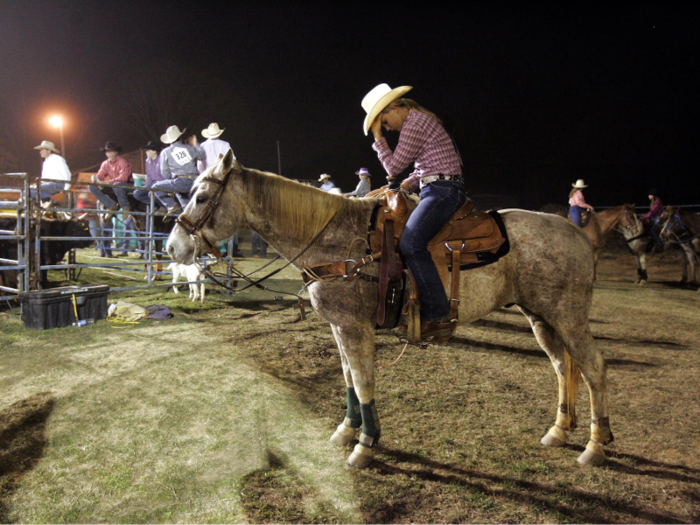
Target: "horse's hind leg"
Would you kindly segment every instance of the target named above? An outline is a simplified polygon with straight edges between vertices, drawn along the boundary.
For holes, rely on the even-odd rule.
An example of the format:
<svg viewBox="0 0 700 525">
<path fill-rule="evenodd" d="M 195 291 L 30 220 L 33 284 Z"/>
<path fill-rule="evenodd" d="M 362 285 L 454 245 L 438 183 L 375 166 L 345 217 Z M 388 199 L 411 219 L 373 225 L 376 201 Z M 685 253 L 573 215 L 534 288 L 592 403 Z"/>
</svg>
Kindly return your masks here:
<svg viewBox="0 0 700 525">
<path fill-rule="evenodd" d="M 369 465 L 375 455 L 373 449 L 376 445 L 380 436 L 380 426 L 374 399 L 374 332 L 371 325 L 358 324 L 346 327 L 332 325 L 332 330 L 339 348 L 347 389 L 347 409 L 344 421 L 337 429 L 331 438 L 331 442 L 344 446 L 351 442 L 355 437 L 358 429 L 362 428 L 358 443 L 347 461 L 352 466 L 360 468 Z"/>
<path fill-rule="evenodd" d="M 558 401 L 558 408 L 555 423 L 543 437 L 541 443 L 548 446 L 559 447 L 566 444 L 566 432 L 573 430 L 576 426 L 575 406 L 577 393 L 579 372 L 566 351 L 563 341 L 553 328 L 540 316 L 520 307 L 521 312 L 528 318 L 535 336 L 539 344 L 549 357 L 556 372 L 559 386 Z"/>
<path fill-rule="evenodd" d="M 578 366 L 589 389 L 591 408 L 591 435 L 585 450 L 578 458 L 579 463 L 585 465 L 601 465 L 605 460 L 604 446 L 612 442 L 614 438 L 610 426 L 608 414 L 606 377 L 606 363 L 596 346 L 586 321 L 582 326 L 578 326 L 567 333 L 562 333 L 562 337 L 572 357 Z"/>
</svg>

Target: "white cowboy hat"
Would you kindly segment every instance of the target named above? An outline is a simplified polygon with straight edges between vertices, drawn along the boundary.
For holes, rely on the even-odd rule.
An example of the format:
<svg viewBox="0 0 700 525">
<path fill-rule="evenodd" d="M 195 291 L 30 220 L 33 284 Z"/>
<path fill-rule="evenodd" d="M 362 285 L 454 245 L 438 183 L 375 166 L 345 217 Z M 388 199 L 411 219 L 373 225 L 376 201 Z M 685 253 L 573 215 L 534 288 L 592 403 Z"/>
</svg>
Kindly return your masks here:
<svg viewBox="0 0 700 525">
<path fill-rule="evenodd" d="M 356 175 L 361 176 L 363 175 L 371 177 L 371 175 L 367 168 L 363 167 L 362 167 L 357 171 L 355 173 Z"/>
<path fill-rule="evenodd" d="M 60 151 L 56 149 L 56 148 L 53 142 L 47 141 L 42 141 L 42 143 L 34 148 L 34 149 L 38 150 L 45 149 L 49 150 L 57 154 L 60 154 Z"/>
<path fill-rule="evenodd" d="M 181 132 L 176 124 L 168 128 L 165 134 L 161 135 L 161 142 L 166 144 L 170 144 L 176 141 L 186 130 L 184 128 Z"/>
<path fill-rule="evenodd" d="M 572 184 L 572 187 L 577 188 L 584 188 L 588 187 L 584 182 L 584 180 L 582 179 L 578 179 L 575 184 Z"/>
<path fill-rule="evenodd" d="M 328 179 L 332 178 L 331 177 L 331 175 L 327 174 L 321 174 L 319 178 L 319 181 L 322 181 L 327 178 Z"/>
<path fill-rule="evenodd" d="M 368 135 L 369 129 L 377 116 L 392 102 L 412 89 L 412 86 L 402 86 L 397 88 L 391 89 L 388 84 L 382 83 L 373 88 L 363 99 L 361 105 L 367 114 L 364 121 L 363 128 L 365 135 Z"/>
<path fill-rule="evenodd" d="M 218 123 L 210 123 L 207 129 L 202 130 L 201 134 L 205 138 L 209 138 L 214 139 L 219 137 L 226 129 L 220 129 Z"/>
</svg>

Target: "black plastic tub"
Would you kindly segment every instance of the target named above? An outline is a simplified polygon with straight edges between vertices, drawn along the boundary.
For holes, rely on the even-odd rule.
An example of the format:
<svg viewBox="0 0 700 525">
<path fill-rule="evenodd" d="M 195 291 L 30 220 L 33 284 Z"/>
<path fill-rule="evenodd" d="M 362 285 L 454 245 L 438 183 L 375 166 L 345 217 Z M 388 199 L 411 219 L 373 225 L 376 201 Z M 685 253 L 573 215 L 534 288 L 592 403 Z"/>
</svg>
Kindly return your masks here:
<svg viewBox="0 0 700 525">
<path fill-rule="evenodd" d="M 109 285 L 87 285 L 83 286 L 70 286 L 19 294 L 22 312 L 22 319 L 25 327 L 37 330 L 43 330 L 62 327 L 74 324 L 79 320 L 83 321 L 90 320 L 95 321 L 107 318 L 107 300 L 109 293 Z M 77 320 L 75 313 L 76 309 L 78 314 Z"/>
</svg>

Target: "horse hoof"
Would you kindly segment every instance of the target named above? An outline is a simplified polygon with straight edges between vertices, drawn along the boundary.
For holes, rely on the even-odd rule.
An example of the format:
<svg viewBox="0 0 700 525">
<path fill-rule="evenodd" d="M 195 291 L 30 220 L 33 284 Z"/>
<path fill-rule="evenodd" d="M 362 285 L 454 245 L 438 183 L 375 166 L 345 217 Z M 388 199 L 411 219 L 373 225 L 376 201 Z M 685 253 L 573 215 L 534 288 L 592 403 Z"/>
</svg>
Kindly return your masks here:
<svg viewBox="0 0 700 525">
<path fill-rule="evenodd" d="M 331 437 L 330 442 L 336 445 L 343 447 L 350 443 L 355 438 L 357 429 L 351 428 L 343 424 L 340 424 L 337 429 Z"/>
<path fill-rule="evenodd" d="M 577 459 L 578 463 L 585 466 L 600 466 L 605 462 L 606 456 L 603 447 L 591 441 L 589 441 L 584 451 Z"/>
<path fill-rule="evenodd" d="M 566 443 L 566 435 L 564 431 L 560 428 L 554 425 L 548 432 L 541 440 L 541 444 L 551 447 L 563 447 Z"/>
<path fill-rule="evenodd" d="M 347 461 L 350 466 L 357 468 L 364 468 L 368 466 L 373 460 L 374 454 L 372 450 L 359 444 L 357 444 L 349 457 Z"/>
</svg>

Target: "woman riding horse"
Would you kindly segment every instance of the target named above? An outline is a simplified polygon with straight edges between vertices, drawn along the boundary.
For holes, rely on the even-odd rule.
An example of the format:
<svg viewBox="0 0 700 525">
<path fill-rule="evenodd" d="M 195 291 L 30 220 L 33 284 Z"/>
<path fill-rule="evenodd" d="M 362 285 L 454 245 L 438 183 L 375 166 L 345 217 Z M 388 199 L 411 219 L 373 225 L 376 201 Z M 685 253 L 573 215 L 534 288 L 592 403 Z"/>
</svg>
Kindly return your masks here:
<svg viewBox="0 0 700 525">
<path fill-rule="evenodd" d="M 421 318 L 421 337 L 424 341 L 432 337 L 443 338 L 451 336 L 456 326 L 456 320 L 450 317 L 449 302 L 437 269 L 428 248 L 428 244 L 448 220 L 465 204 L 467 197 L 462 174 L 460 157 L 451 138 L 436 115 L 411 100 L 402 96 L 413 88 L 405 85 L 392 90 L 387 84 L 379 84 L 363 98 L 362 105 L 367 114 L 364 121 L 365 136 L 371 128 L 375 141 L 373 147 L 388 174 L 389 189 L 399 190 L 398 175 L 413 163 L 415 168 L 401 186 L 412 191 L 420 188 L 420 201 L 408 220 L 400 241 L 400 249 L 412 273 L 419 291 Z M 382 125 L 387 131 L 400 131 L 398 143 L 393 153 L 382 133 Z"/>
<path fill-rule="evenodd" d="M 375 198 L 353 199 L 332 195 L 281 177 L 240 166 L 229 151 L 218 163 L 202 173 L 193 186 L 193 196 L 170 236 L 167 249 L 174 261 L 189 264 L 220 240 L 228 238 L 240 228 L 248 228 L 261 234 L 276 251 L 307 276 L 313 273 L 312 269 L 330 262 L 354 269 L 337 279 L 313 278 L 307 288 L 312 307 L 321 318 L 329 322 L 339 350 L 346 386 L 347 412 L 330 440 L 342 447 L 360 438 L 347 460 L 350 465 L 363 468 L 371 462 L 381 431 L 375 399 L 374 353 L 375 329 L 378 306 L 377 263 L 367 255 L 365 242 L 377 202 Z M 512 209 L 500 212 L 510 240 L 510 252 L 492 264 L 462 272 L 459 284 L 462 296 L 469 295 L 469 300 L 459 302 L 459 321 L 466 323 L 474 321 L 505 305 L 516 306 L 529 320 L 538 343 L 550 358 L 560 383 L 556 420 L 541 442 L 557 448 L 566 444 L 566 433 L 576 427 L 575 403 L 577 378 L 582 374 L 589 389 L 591 423 L 589 442 L 578 460 L 582 464 L 601 464 L 605 458 L 604 446 L 613 440 L 607 407 L 606 364 L 590 332 L 588 317 L 592 299 L 594 264 L 592 246 L 582 230 L 554 215 Z"/>
<path fill-rule="evenodd" d="M 593 211 L 593 207 L 585 202 L 585 199 L 583 195 L 582 189 L 588 187 L 585 183 L 583 179 L 578 179 L 576 183 L 572 184 L 573 189 L 570 191 L 569 198 L 569 206 L 570 204 L 569 216 L 574 224 L 583 228 L 582 215 L 585 209 Z"/>
</svg>

